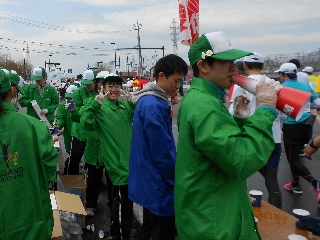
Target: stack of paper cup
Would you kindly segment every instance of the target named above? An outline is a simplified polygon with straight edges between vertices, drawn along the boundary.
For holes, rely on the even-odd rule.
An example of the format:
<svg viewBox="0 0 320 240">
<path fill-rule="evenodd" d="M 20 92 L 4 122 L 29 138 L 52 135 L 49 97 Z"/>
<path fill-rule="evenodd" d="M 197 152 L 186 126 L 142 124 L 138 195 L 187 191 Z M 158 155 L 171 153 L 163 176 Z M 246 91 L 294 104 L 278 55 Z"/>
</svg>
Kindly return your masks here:
<svg viewBox="0 0 320 240">
<path fill-rule="evenodd" d="M 299 120 L 309 103 L 311 97 L 311 93 L 309 92 L 299 90 L 288 87 L 282 86 L 280 90 L 277 95 L 277 100 L 276 107 L 277 109 L 295 120 Z M 232 75 L 231 81 L 235 83 L 249 92 L 255 95 L 256 93 L 256 86 L 259 82 L 240 75 Z M 266 79 L 266 75 L 262 75 L 261 79 Z"/>
</svg>

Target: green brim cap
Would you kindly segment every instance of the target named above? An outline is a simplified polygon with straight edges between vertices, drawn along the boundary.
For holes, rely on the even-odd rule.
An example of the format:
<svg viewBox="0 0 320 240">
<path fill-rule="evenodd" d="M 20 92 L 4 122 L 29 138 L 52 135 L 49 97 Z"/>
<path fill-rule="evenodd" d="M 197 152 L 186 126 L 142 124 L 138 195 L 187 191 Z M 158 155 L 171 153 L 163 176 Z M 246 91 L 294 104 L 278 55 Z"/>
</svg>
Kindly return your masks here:
<svg viewBox="0 0 320 240">
<path fill-rule="evenodd" d="M 24 95 L 24 90 L 19 86 L 20 80 L 20 76 L 16 74 L 12 73 L 7 74 L 8 77 L 10 82 L 16 85 L 16 86 L 20 93 Z"/>
<path fill-rule="evenodd" d="M 47 75 L 46 70 L 44 68 L 40 67 L 36 67 L 35 69 L 34 67 L 32 74 L 31 73 L 31 78 L 32 80 L 36 80 L 36 81 L 40 80 Z"/>
<path fill-rule="evenodd" d="M 73 82 L 69 85 L 74 85 L 78 87 L 82 87 L 81 86 L 79 82 Z"/>
<path fill-rule="evenodd" d="M 3 93 L 8 92 L 11 86 L 10 87 L 10 82 L 8 76 L 2 71 L 0 71 L 0 93 Z"/>
<path fill-rule="evenodd" d="M 72 97 L 74 93 L 77 89 L 78 87 L 75 85 L 70 85 L 66 90 L 65 97 L 67 97 L 72 98 Z"/>
<path fill-rule="evenodd" d="M 86 70 L 83 74 L 83 78 L 81 80 L 81 84 L 88 85 L 93 83 L 96 76 L 95 72 L 96 74 L 96 72 L 90 69 Z"/>
<path fill-rule="evenodd" d="M 252 52 L 242 51 L 244 50 L 235 49 L 234 46 L 223 32 L 213 32 L 204 34 L 195 41 L 191 46 L 188 53 L 188 57 L 191 65 L 195 64 L 199 61 L 208 57 L 210 57 L 221 60 L 235 60 L 241 58 L 245 56 L 252 55 Z"/>
</svg>

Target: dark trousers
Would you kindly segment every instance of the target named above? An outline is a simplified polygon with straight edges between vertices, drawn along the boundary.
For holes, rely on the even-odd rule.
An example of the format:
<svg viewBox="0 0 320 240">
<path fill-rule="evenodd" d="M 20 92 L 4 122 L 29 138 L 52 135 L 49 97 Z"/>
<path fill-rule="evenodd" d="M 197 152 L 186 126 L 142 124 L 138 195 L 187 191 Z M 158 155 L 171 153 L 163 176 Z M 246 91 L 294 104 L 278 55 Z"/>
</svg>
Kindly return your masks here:
<svg viewBox="0 0 320 240">
<path fill-rule="evenodd" d="M 265 179 L 265 184 L 269 194 L 268 202 L 276 207 L 281 209 L 282 207 L 282 197 L 281 192 L 279 186 L 277 174 L 278 172 L 278 166 L 280 161 L 281 151 L 281 143 L 275 143 L 275 147 L 269 158 L 269 159 L 266 165 L 261 169 L 259 171 L 263 176 Z"/>
<path fill-rule="evenodd" d="M 97 167 L 96 165 L 87 164 L 88 174 L 87 180 L 86 201 L 86 207 L 89 208 L 96 208 L 97 206 L 97 202 L 100 192 L 100 187 L 102 179 L 103 174 L 104 166 Z M 106 180 L 107 184 L 108 198 L 108 205 L 111 209 L 112 205 L 112 188 L 113 186 L 107 172 L 105 172 Z"/>
<path fill-rule="evenodd" d="M 123 185 L 121 186 L 113 186 L 113 192 L 112 190 L 113 200 L 113 204 L 111 214 L 111 220 L 112 220 L 110 228 L 110 235 L 113 236 L 112 240 L 129 240 L 130 236 L 131 228 L 132 224 L 133 206 L 132 201 L 128 197 L 128 185 Z"/>
<path fill-rule="evenodd" d="M 97 201 L 99 196 L 100 190 L 100 186 L 101 180 L 103 173 L 104 166 L 97 167 L 96 165 L 87 164 L 88 174 L 87 180 L 86 199 L 86 207 L 89 208 L 96 208 L 97 206 Z"/>
<path fill-rule="evenodd" d="M 138 240 L 175 240 L 175 220 L 174 216 L 168 217 L 158 216 L 149 211 L 147 208 L 143 207 L 143 223 L 139 232 L 139 236 Z"/>
<path fill-rule="evenodd" d="M 70 154 L 65 163 L 64 174 L 65 175 L 79 175 L 79 164 L 84 153 L 86 142 L 81 141 L 75 137 L 73 136 L 72 135 Z"/>
<path fill-rule="evenodd" d="M 299 184 L 299 176 L 301 176 L 310 182 L 313 178 L 309 171 L 303 164 L 300 160 L 299 154 L 302 149 L 312 136 L 312 126 L 304 124 L 283 124 L 283 132 L 284 146 L 287 158 L 291 169 L 293 185 L 295 186 Z"/>
</svg>

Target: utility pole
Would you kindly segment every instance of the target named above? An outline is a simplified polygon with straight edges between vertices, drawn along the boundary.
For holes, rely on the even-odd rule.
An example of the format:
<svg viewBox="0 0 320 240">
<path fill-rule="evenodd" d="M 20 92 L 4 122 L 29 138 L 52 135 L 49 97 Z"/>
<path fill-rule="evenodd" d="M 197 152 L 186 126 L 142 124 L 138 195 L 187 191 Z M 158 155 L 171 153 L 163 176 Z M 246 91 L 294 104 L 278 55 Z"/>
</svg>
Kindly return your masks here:
<svg viewBox="0 0 320 240">
<path fill-rule="evenodd" d="M 177 24 L 177 21 L 176 23 L 174 18 L 173 21 L 170 27 L 170 29 L 172 29 L 171 35 L 171 39 L 173 43 L 173 54 L 178 55 L 178 47 L 177 43 L 179 39 L 179 35 L 178 31 L 179 27 L 175 24 Z"/>
<path fill-rule="evenodd" d="M 138 41 L 139 57 L 138 73 L 140 75 L 141 75 L 142 69 L 142 62 L 141 51 L 140 36 L 140 31 L 139 31 L 142 25 L 143 24 L 139 24 L 138 21 L 138 19 L 136 24 L 134 24 L 134 30 L 137 30 L 138 32 Z"/>
</svg>

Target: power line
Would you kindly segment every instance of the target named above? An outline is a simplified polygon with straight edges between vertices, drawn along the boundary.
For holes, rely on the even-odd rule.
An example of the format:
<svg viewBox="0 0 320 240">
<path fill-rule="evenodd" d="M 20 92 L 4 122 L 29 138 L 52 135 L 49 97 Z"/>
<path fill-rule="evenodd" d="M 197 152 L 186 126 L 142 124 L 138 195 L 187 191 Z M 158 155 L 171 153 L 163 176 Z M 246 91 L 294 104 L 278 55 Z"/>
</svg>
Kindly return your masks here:
<svg viewBox="0 0 320 240">
<path fill-rule="evenodd" d="M 88 33 L 101 34 L 114 33 L 118 33 L 129 32 L 133 30 L 112 31 L 100 31 L 84 30 L 71 28 L 67 28 L 50 24 L 34 21 L 18 17 L 13 16 L 5 13 L 1 13 L 0 11 L 0 19 L 6 20 L 8 21 L 15 22 L 20 24 L 29 25 L 34 27 L 50 29 L 52 30 L 59 31 L 73 32 L 80 33 Z"/>
</svg>

